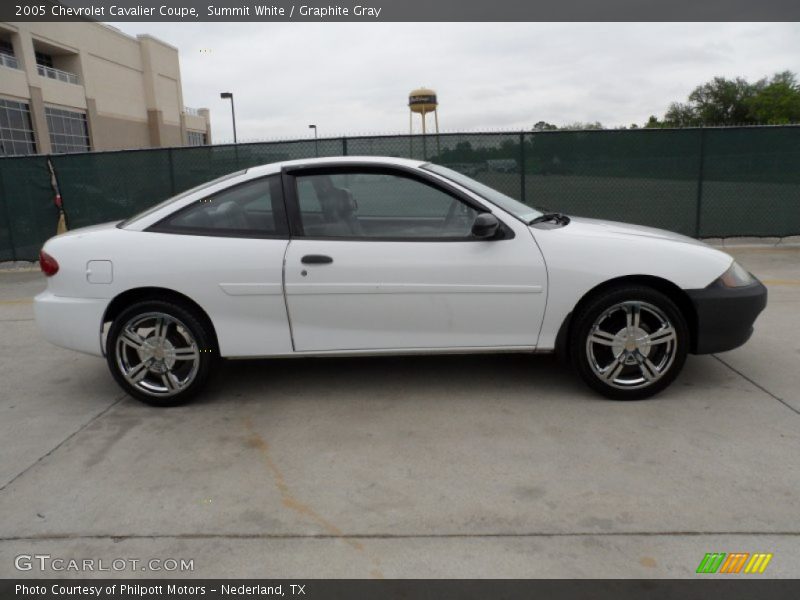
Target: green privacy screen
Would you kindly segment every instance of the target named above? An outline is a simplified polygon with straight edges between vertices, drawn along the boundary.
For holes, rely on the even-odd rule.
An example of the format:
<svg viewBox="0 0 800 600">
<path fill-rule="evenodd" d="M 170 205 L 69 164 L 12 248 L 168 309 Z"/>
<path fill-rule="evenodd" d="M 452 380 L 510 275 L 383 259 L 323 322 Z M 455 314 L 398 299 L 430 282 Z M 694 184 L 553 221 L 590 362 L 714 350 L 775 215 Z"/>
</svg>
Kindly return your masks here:
<svg viewBox="0 0 800 600">
<path fill-rule="evenodd" d="M 125 218 L 168 197 L 226 173 L 265 163 L 318 156 L 394 156 L 427 160 L 449 166 L 533 206 L 578 215 L 654 226 L 698 237 L 800 235 L 800 126 L 693 129 L 569 131 L 361 137 L 63 155 L 51 156 L 58 178 L 70 229 Z M 34 260 L 43 242 L 55 232 L 57 220 L 45 157 L 0 158 L 0 260 Z"/>
<path fill-rule="evenodd" d="M 0 160 L 0 260 L 35 260 L 43 241 L 55 234 L 57 222 L 57 213 L 54 206 L 46 157 L 35 156 Z"/>
</svg>

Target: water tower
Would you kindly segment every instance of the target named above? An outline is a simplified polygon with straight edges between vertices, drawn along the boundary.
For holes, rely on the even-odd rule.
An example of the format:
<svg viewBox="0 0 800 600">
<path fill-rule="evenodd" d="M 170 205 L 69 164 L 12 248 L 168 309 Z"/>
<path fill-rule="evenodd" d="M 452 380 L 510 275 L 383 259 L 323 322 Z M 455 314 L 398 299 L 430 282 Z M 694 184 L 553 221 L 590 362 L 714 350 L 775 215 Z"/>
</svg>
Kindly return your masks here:
<svg viewBox="0 0 800 600">
<path fill-rule="evenodd" d="M 439 134 L 438 117 L 438 110 L 437 112 L 438 103 L 436 93 L 434 90 L 426 88 L 420 88 L 411 91 L 409 95 L 410 123 L 410 134 L 413 134 L 413 113 L 421 114 L 422 122 L 422 134 L 426 135 L 426 115 L 430 113 L 434 113 L 436 133 Z"/>
<path fill-rule="evenodd" d="M 427 114 L 433 113 L 435 121 L 435 128 L 437 136 L 437 150 L 439 145 L 439 141 L 438 106 L 438 102 L 435 90 L 424 88 L 420 88 L 411 91 L 409 94 L 409 99 L 408 103 L 410 111 L 410 129 L 409 131 L 410 137 L 413 133 L 413 117 L 414 113 L 420 114 L 422 121 L 423 149 L 423 154 L 427 157 L 425 134 L 426 136 L 426 118 Z M 409 155 L 412 155 L 412 138 L 408 137 L 410 146 Z"/>
</svg>

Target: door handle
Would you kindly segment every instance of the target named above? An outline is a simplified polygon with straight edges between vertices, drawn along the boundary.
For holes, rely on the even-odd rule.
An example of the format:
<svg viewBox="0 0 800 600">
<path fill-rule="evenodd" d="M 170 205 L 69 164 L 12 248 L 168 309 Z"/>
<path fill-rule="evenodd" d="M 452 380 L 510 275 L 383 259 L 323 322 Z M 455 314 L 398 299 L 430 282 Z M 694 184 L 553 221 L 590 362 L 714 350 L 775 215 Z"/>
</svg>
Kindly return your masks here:
<svg viewBox="0 0 800 600">
<path fill-rule="evenodd" d="M 310 254 L 302 257 L 301 262 L 304 264 L 329 264 L 333 262 L 332 257 L 324 255 L 320 255 Z"/>
</svg>

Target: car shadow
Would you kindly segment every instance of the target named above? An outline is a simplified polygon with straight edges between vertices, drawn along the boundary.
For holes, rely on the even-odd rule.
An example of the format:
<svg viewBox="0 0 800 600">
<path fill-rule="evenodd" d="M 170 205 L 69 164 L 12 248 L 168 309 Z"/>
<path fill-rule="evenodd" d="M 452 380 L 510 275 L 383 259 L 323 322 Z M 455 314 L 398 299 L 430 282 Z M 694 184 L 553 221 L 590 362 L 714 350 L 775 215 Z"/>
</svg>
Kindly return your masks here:
<svg viewBox="0 0 800 600">
<path fill-rule="evenodd" d="M 569 365 L 550 354 L 518 354 L 379 356 L 351 357 L 315 357 L 268 359 L 224 360 L 220 362 L 205 391 L 200 393 L 192 404 L 214 404 L 222 402 L 255 402 L 302 397 L 343 401 L 355 397 L 366 399 L 407 399 L 415 397 L 485 399 L 514 395 L 528 400 L 543 399 L 550 401 L 581 403 L 589 401 L 610 401 L 588 388 Z M 740 384 L 731 381 L 729 370 L 711 356 L 689 356 L 683 372 L 671 386 L 649 401 L 668 400 L 687 393 L 700 393 L 706 389 L 735 387 Z"/>
<path fill-rule="evenodd" d="M 292 396 L 335 397 L 348 398 L 355 396 L 370 398 L 405 397 L 416 394 L 439 396 L 491 397 L 499 394 L 520 393 L 533 396 L 544 395 L 567 395 L 573 397 L 597 397 L 582 384 L 566 365 L 551 355 L 510 354 L 480 355 L 371 356 L 367 357 L 316 357 L 252 360 L 223 360 L 209 384 L 207 392 L 200 395 L 196 402 L 211 403 L 227 400 Z"/>
</svg>

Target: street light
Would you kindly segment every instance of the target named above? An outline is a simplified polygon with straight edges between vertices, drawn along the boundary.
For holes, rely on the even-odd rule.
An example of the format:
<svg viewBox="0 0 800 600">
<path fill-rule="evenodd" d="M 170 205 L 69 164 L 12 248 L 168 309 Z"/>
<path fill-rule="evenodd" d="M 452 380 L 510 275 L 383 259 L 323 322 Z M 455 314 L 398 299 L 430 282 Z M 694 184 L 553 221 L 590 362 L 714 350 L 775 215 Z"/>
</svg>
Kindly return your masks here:
<svg viewBox="0 0 800 600">
<path fill-rule="evenodd" d="M 318 132 L 317 125 L 313 124 L 311 124 L 307 127 L 314 130 L 315 150 L 315 154 L 318 158 L 319 155 L 318 148 Z"/>
<path fill-rule="evenodd" d="M 229 92 L 223 92 L 219 94 L 221 99 L 230 99 L 231 103 L 232 120 L 233 130 L 233 136 L 234 144 L 237 144 L 237 140 L 235 114 L 234 102 L 233 93 Z"/>
</svg>

